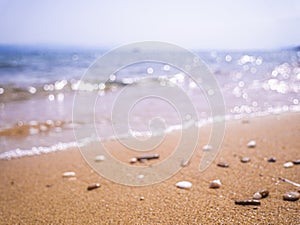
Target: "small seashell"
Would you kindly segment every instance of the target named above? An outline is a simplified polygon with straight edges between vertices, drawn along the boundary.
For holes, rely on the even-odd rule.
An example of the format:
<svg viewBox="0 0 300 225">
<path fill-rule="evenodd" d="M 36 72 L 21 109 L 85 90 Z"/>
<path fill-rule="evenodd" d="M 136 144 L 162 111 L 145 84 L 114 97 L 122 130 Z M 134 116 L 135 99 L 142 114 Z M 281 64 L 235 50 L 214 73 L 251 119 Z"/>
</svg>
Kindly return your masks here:
<svg viewBox="0 0 300 225">
<path fill-rule="evenodd" d="M 267 161 L 271 163 L 272 163 L 276 162 L 276 158 L 272 157 L 267 160 Z"/>
<path fill-rule="evenodd" d="M 300 159 L 296 159 L 298 160 L 294 160 L 292 161 L 294 165 L 296 165 L 300 164 Z"/>
<path fill-rule="evenodd" d="M 260 199 L 262 199 L 262 195 L 258 192 L 256 192 L 255 194 L 254 192 L 253 199 L 259 200 Z"/>
<path fill-rule="evenodd" d="M 210 182 L 209 188 L 220 188 L 222 184 L 220 183 L 222 182 L 218 179 L 216 180 L 214 180 Z"/>
<path fill-rule="evenodd" d="M 208 151 L 213 149 L 212 146 L 208 145 L 205 145 L 201 148 L 204 150 Z"/>
<path fill-rule="evenodd" d="M 242 157 L 241 160 L 242 163 L 245 163 L 250 162 L 250 158 L 248 157 Z"/>
<path fill-rule="evenodd" d="M 188 181 L 181 181 L 176 183 L 176 187 L 183 189 L 190 189 L 192 187 L 192 183 Z"/>
<path fill-rule="evenodd" d="M 245 200 L 236 200 L 235 203 L 237 205 L 257 205 L 255 206 L 261 205 L 260 201 L 258 200 L 252 199 L 249 199 Z"/>
<path fill-rule="evenodd" d="M 139 179 L 143 179 L 145 177 L 143 176 L 145 175 L 141 174 L 136 177 Z"/>
<path fill-rule="evenodd" d="M 131 165 L 132 164 L 137 162 L 137 158 L 133 157 L 135 158 L 131 158 L 130 160 Z"/>
<path fill-rule="evenodd" d="M 190 163 L 190 161 L 189 160 L 185 160 L 183 159 L 181 163 L 181 167 L 185 167 L 189 165 Z"/>
<path fill-rule="evenodd" d="M 104 155 L 98 155 L 95 157 L 95 161 L 98 162 L 104 161 L 106 158 Z"/>
<path fill-rule="evenodd" d="M 98 183 L 94 183 L 89 185 L 88 184 L 87 190 L 89 191 L 100 187 L 100 184 Z"/>
<path fill-rule="evenodd" d="M 249 141 L 247 145 L 249 148 L 253 148 L 256 147 L 256 141 L 252 140 L 250 141 Z"/>
<path fill-rule="evenodd" d="M 288 192 L 283 195 L 283 200 L 290 201 L 297 201 L 300 197 L 300 193 L 296 192 Z"/>
<path fill-rule="evenodd" d="M 291 162 L 286 162 L 286 164 L 285 162 L 283 166 L 286 168 L 294 167 L 292 166 L 295 165 Z"/>
<path fill-rule="evenodd" d="M 255 193 L 254 192 L 253 199 L 260 199 L 265 198 L 269 195 L 269 191 L 265 189 L 261 189 L 263 190 L 260 190 Z"/>
<path fill-rule="evenodd" d="M 225 162 L 219 162 L 217 165 L 217 166 L 226 168 L 229 167 L 229 164 Z"/>
<path fill-rule="evenodd" d="M 61 175 L 64 177 L 73 177 L 77 174 L 75 172 L 69 171 L 67 172 L 65 172 Z"/>
</svg>

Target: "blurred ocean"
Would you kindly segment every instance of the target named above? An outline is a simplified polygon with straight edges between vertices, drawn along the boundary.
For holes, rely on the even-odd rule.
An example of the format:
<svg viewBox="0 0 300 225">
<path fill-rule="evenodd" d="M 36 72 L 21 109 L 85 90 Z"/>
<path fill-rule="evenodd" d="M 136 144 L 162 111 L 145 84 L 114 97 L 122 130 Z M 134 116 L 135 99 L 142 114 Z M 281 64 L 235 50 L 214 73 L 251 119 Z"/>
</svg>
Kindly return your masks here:
<svg viewBox="0 0 300 225">
<path fill-rule="evenodd" d="M 112 104 L 124 88 L 130 89 L 133 100 L 136 94 L 142 91 L 139 84 L 143 82 L 156 82 L 159 87 L 163 81 L 172 82 L 185 91 L 197 109 L 198 117 L 195 125 L 200 126 L 211 121 L 210 107 L 202 90 L 183 72 L 165 63 L 143 62 L 126 67 L 111 75 L 108 83 L 103 76 L 97 74 L 88 80 L 80 81 L 82 77 L 92 63 L 107 51 L 101 49 L 59 48 L 8 46 L 0 46 L 0 158 L 10 158 L 61 150 L 84 142 L 86 140 L 75 140 L 73 128 L 84 129 L 96 126 L 100 133 L 101 139 L 114 138 L 114 131 L 111 119 Z M 287 112 L 300 112 L 300 48 L 278 50 L 233 52 L 229 51 L 193 51 L 204 61 L 215 76 L 219 84 L 225 101 L 226 111 L 226 119 L 235 119 L 269 115 Z M 122 135 L 144 136 L 150 135 L 148 122 L 154 118 L 163 118 L 165 125 L 164 133 L 181 128 L 181 120 L 173 107 L 160 99 L 148 98 L 143 101 L 138 102 L 129 114 L 130 125 L 128 125 L 128 132 Z M 81 116 L 72 119 L 73 102 L 75 93 L 89 97 L 88 92 L 94 92 L 101 96 L 101 101 L 95 104 L 95 115 L 87 115 L 84 107 L 85 101 L 81 102 L 82 106 Z M 85 117 L 95 116 L 93 125 Z"/>
</svg>

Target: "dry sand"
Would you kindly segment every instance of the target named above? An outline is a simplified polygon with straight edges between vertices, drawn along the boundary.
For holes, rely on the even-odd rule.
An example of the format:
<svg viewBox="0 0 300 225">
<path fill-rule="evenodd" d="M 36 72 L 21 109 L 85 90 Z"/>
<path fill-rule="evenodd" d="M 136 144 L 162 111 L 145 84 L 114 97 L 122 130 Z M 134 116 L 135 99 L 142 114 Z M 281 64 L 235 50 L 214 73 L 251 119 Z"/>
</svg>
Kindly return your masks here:
<svg viewBox="0 0 300 225">
<path fill-rule="evenodd" d="M 288 191 L 297 191 L 297 187 L 279 180 L 280 176 L 300 183 L 300 165 L 295 165 L 291 168 L 284 168 L 283 164 L 289 160 L 300 159 L 300 113 L 295 113 L 278 116 L 271 116 L 227 123 L 226 132 L 220 153 L 208 169 L 203 172 L 198 171 L 203 146 L 206 142 L 209 128 L 202 128 L 198 148 L 194 154 L 190 164 L 174 176 L 166 181 L 155 185 L 143 187 L 130 187 L 114 183 L 100 176 L 89 167 L 77 149 L 72 149 L 62 152 L 5 161 L 0 161 L 0 224 L 222 224 L 300 224 L 300 200 L 293 202 L 283 201 L 282 194 Z M 264 188 L 269 189 L 270 195 L 266 198 L 261 200 L 261 206 L 243 206 L 235 205 L 234 200 L 251 198 L 253 193 Z M 159 147 L 164 155 L 171 152 L 174 145 L 178 140 L 176 134 L 171 134 L 163 145 Z M 177 189 L 175 183 L 182 180 L 192 181 L 193 185 L 190 190 Z M 209 180 L 220 179 L 223 185 L 218 189 L 209 189 Z M 76 171 L 76 180 L 61 177 L 64 171 Z M 87 192 L 87 185 L 98 181 L 102 187 Z M 222 168 L 215 165 L 222 160 L 229 163 L 229 168 Z M 256 140 L 257 148 L 247 148 L 248 140 Z M 240 163 L 240 156 L 249 156 L 252 160 L 248 163 Z M 266 162 L 269 157 L 275 157 L 278 161 L 274 163 Z M 119 154 L 120 159 L 128 161 L 129 157 L 125 154 Z M 112 141 L 106 144 L 116 149 L 118 145 Z"/>
</svg>

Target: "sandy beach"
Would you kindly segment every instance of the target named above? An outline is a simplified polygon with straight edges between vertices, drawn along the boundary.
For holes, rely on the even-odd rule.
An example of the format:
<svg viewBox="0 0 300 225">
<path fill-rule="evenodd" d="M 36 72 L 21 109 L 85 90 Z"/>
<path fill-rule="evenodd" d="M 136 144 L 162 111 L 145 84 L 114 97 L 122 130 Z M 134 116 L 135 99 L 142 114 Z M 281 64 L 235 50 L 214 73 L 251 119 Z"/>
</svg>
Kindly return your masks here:
<svg viewBox="0 0 300 225">
<path fill-rule="evenodd" d="M 92 170 L 82 157 L 78 149 L 70 149 L 65 151 L 17 159 L 0 161 L 0 213 L 1 217 L 0 224 L 300 224 L 300 201 L 283 201 L 283 193 L 290 191 L 300 191 L 297 187 L 289 183 L 281 181 L 279 177 L 285 178 L 300 184 L 300 165 L 295 165 L 290 168 L 284 168 L 283 164 L 289 161 L 300 159 L 300 113 L 289 113 L 278 115 L 227 122 L 225 135 L 221 150 L 217 157 L 207 170 L 199 172 L 199 163 L 203 152 L 202 147 L 209 135 L 209 127 L 200 128 L 200 137 L 198 145 L 189 165 L 185 167 L 173 177 L 161 183 L 144 187 L 130 187 L 114 183 L 102 177 Z M 267 189 L 270 193 L 268 197 L 260 200 L 261 206 L 243 206 L 235 204 L 235 200 L 251 199 L 254 193 L 262 189 Z M 170 134 L 164 143 L 160 146 L 162 158 L 170 152 L 177 141 L 176 134 Z M 188 190 L 178 188 L 174 185 L 181 180 L 189 181 L 194 185 Z M 220 179 L 223 184 L 219 189 L 209 189 L 209 182 L 215 179 Z M 61 174 L 67 171 L 75 171 L 76 179 L 63 178 Z M 101 187 L 87 192 L 87 185 L 100 182 Z M 247 143 L 251 140 L 255 140 L 258 145 L 254 148 L 248 148 Z M 119 154 L 120 159 L 127 163 L 130 157 L 126 154 Z M 218 167 L 217 163 L 222 161 L 229 163 L 229 168 Z M 245 156 L 250 157 L 250 163 L 241 163 L 240 158 Z M 118 145 L 112 141 L 105 144 L 116 150 Z M 276 158 L 276 162 L 271 163 L 266 160 L 271 157 Z"/>
</svg>

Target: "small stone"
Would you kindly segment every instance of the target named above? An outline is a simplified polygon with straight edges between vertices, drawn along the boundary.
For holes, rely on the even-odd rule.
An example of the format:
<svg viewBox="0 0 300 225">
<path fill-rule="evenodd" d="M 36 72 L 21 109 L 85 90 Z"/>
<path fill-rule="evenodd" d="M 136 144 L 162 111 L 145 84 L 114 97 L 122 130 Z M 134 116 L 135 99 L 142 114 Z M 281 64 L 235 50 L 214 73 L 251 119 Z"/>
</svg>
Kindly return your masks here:
<svg viewBox="0 0 300 225">
<path fill-rule="evenodd" d="M 259 192 L 255 192 L 257 193 L 254 193 L 253 198 L 254 199 L 258 200 L 262 198 L 262 196 Z"/>
<path fill-rule="evenodd" d="M 241 160 L 242 163 L 245 163 L 250 162 L 250 158 L 248 157 L 242 157 Z"/>
<path fill-rule="evenodd" d="M 144 197 L 142 196 L 138 199 L 141 201 L 145 200 L 144 199 Z"/>
<path fill-rule="evenodd" d="M 72 177 L 76 176 L 76 173 L 71 171 L 67 171 L 69 172 L 65 172 L 61 175 L 64 177 Z"/>
<path fill-rule="evenodd" d="M 285 162 L 283 166 L 286 168 L 290 168 L 293 167 L 294 164 L 291 162 L 286 162 L 286 164 Z"/>
<path fill-rule="evenodd" d="M 269 163 L 275 163 L 276 162 L 276 158 L 272 157 L 267 160 Z"/>
<path fill-rule="evenodd" d="M 204 150 L 208 151 L 213 149 L 212 146 L 208 145 L 205 145 L 201 148 Z"/>
<path fill-rule="evenodd" d="M 222 184 L 220 180 L 218 179 L 216 180 L 214 180 L 210 182 L 209 188 L 212 188 L 217 189 L 215 188 L 220 188 Z"/>
<path fill-rule="evenodd" d="M 100 184 L 98 183 L 94 183 L 89 185 L 88 184 L 87 190 L 89 191 L 100 187 Z"/>
<path fill-rule="evenodd" d="M 283 200 L 288 201 L 295 201 L 299 200 L 300 196 L 300 193 L 296 192 L 288 192 L 283 195 Z"/>
<path fill-rule="evenodd" d="M 190 189 L 192 187 L 192 183 L 188 181 L 181 181 L 176 183 L 176 187 L 183 189 Z"/>
<path fill-rule="evenodd" d="M 146 154 L 136 157 L 138 161 L 149 160 L 153 159 L 157 159 L 161 156 L 159 154 L 155 153 L 153 154 Z"/>
<path fill-rule="evenodd" d="M 300 163 L 300 159 L 296 159 L 298 160 L 294 160 L 292 161 L 294 165 L 299 165 Z"/>
<path fill-rule="evenodd" d="M 98 162 L 104 161 L 106 158 L 104 155 L 98 155 L 95 157 L 95 161 Z"/>
<path fill-rule="evenodd" d="M 263 190 L 260 190 L 255 193 L 254 192 L 253 199 L 258 199 L 256 200 L 260 199 L 265 198 L 269 195 L 269 191 L 265 189 L 261 189 Z"/>
<path fill-rule="evenodd" d="M 253 205 L 258 206 L 256 205 L 261 205 L 260 201 L 258 200 L 252 199 L 248 199 L 246 200 L 236 200 L 235 203 L 237 205 Z"/>
<path fill-rule="evenodd" d="M 229 164 L 225 162 L 219 162 L 217 165 L 217 166 L 227 168 L 229 167 Z"/>
<path fill-rule="evenodd" d="M 130 163 L 133 164 L 137 162 L 137 158 L 134 157 L 130 159 Z"/>
<path fill-rule="evenodd" d="M 145 177 L 143 176 L 145 175 L 141 174 L 136 177 L 139 179 L 143 179 Z"/>
<path fill-rule="evenodd" d="M 185 160 L 183 159 L 181 163 L 181 167 L 185 167 L 189 165 L 190 163 L 190 161 L 189 160 Z"/>
<path fill-rule="evenodd" d="M 256 141 L 252 140 L 248 142 L 247 146 L 250 148 L 255 148 L 256 146 Z"/>
</svg>

